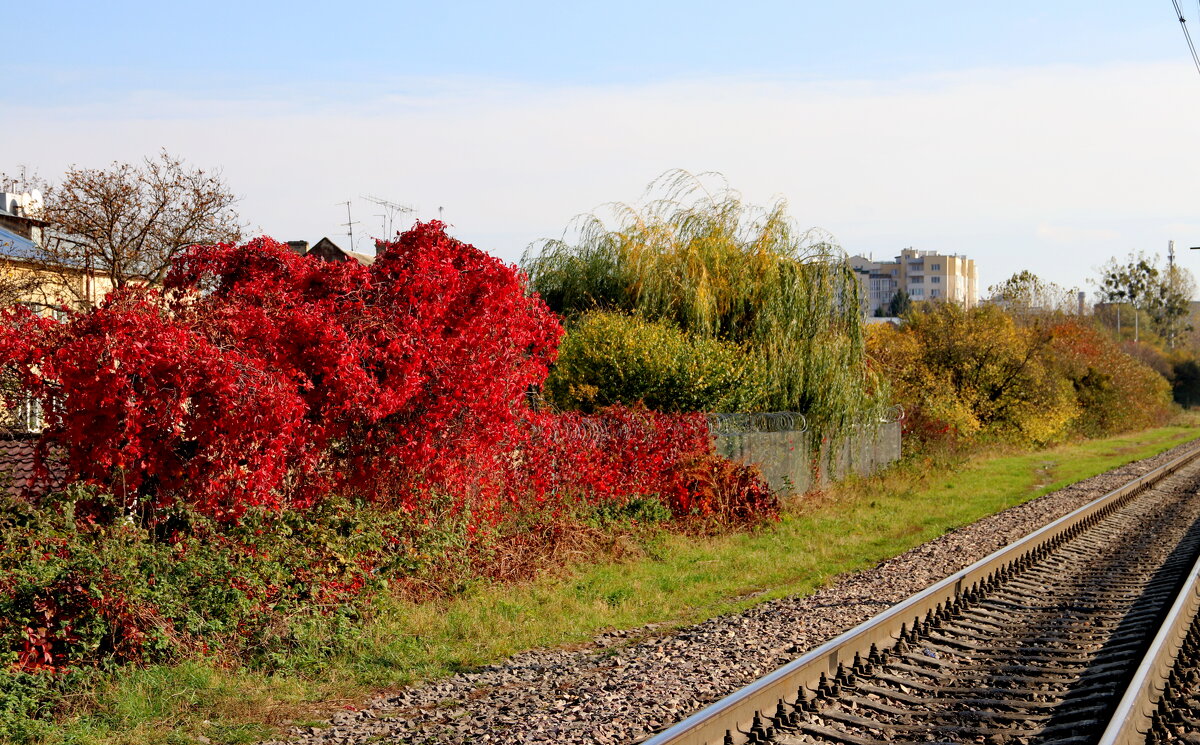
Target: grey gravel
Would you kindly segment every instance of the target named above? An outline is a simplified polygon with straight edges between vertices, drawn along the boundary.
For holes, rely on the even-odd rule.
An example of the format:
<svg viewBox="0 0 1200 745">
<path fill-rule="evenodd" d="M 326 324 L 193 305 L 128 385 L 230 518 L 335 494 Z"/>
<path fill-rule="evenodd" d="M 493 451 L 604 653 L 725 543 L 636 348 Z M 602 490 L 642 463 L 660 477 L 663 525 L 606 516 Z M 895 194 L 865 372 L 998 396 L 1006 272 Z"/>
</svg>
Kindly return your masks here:
<svg viewBox="0 0 1200 745">
<path fill-rule="evenodd" d="M 353 743 L 582 743 L 619 744 L 637 742 L 747 684 L 918 591 L 1196 445 L 1191 443 L 1078 483 L 948 533 L 870 569 L 843 577 L 810 595 L 764 602 L 738 614 L 719 617 L 677 630 L 655 625 L 601 634 L 583 648 L 533 650 L 476 671 L 421 685 L 368 702 L 362 710 L 339 713 L 323 728 L 292 729 L 287 740 L 270 741 L 264 745 L 339 745 Z"/>
</svg>

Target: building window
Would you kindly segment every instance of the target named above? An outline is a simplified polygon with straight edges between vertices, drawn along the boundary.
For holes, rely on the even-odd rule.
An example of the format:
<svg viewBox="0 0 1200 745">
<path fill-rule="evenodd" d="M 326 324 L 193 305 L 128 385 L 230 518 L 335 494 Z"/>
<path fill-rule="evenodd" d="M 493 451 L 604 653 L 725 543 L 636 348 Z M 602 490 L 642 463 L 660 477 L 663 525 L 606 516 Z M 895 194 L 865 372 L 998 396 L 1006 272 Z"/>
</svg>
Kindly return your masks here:
<svg viewBox="0 0 1200 745">
<path fill-rule="evenodd" d="M 16 414 L 16 427 L 18 431 L 35 432 L 41 431 L 43 424 L 43 414 L 40 401 L 31 397 L 27 397 L 18 403 Z"/>
<path fill-rule="evenodd" d="M 923 288 L 912 288 L 909 293 L 913 297 L 923 296 Z"/>
<path fill-rule="evenodd" d="M 924 282 L 924 276 L 912 276 L 909 278 L 911 283 L 915 283 L 920 284 Z"/>
<path fill-rule="evenodd" d="M 51 318 L 62 323 L 70 319 L 70 313 L 61 305 L 52 305 L 33 302 L 32 301 L 19 303 L 34 313 L 41 316 Z"/>
<path fill-rule="evenodd" d="M 932 297 L 939 297 L 941 292 L 937 289 L 932 289 L 930 293 L 931 298 Z"/>
<path fill-rule="evenodd" d="M 934 271 L 938 271 L 942 268 L 941 267 L 940 263 L 935 263 L 931 264 L 931 270 Z"/>
<path fill-rule="evenodd" d="M 942 281 L 940 276 L 932 276 L 930 279 L 931 283 L 938 284 Z"/>
</svg>

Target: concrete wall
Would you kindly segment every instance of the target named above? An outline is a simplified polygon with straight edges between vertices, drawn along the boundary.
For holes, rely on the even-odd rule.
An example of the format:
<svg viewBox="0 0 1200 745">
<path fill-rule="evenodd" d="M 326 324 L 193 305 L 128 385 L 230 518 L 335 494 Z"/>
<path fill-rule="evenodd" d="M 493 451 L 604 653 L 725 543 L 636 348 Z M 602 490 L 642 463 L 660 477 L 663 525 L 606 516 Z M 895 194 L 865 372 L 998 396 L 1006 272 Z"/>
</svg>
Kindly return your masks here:
<svg viewBox="0 0 1200 745">
<path fill-rule="evenodd" d="M 901 424 L 897 421 L 883 423 L 870 427 L 858 427 L 831 450 L 827 442 L 823 447 L 816 479 L 809 448 L 810 433 L 797 431 L 771 432 L 720 433 L 714 436 L 716 451 L 726 457 L 758 465 L 770 486 L 777 491 L 803 492 L 826 485 L 850 473 L 868 475 L 881 469 L 899 458 L 901 454 Z"/>
</svg>

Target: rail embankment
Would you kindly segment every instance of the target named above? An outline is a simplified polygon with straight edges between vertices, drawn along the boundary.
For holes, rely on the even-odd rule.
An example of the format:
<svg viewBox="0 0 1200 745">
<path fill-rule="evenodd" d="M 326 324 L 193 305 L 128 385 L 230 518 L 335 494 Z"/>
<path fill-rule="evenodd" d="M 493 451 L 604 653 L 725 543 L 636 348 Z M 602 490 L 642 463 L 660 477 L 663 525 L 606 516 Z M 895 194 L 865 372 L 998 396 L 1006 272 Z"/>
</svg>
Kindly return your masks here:
<svg viewBox="0 0 1200 745">
<path fill-rule="evenodd" d="M 382 595 L 370 613 L 323 648 L 308 644 L 274 655 L 269 668 L 242 666 L 214 659 L 109 671 L 79 678 L 52 723 L 13 722 L 26 742 L 166 742 L 168 724 L 173 742 L 244 742 L 273 737 L 297 727 L 320 727 L 332 713 L 362 707 L 374 692 L 481 670 L 525 649 L 579 649 L 603 656 L 679 627 L 786 597 L 806 596 L 845 575 L 866 569 L 964 525 L 1111 468 L 1171 448 L 1196 436 L 1194 421 L 1182 425 L 1037 451 L 1014 450 L 961 461 L 926 459 L 910 461 L 873 478 L 848 480 L 826 491 L 790 501 L 780 522 L 755 531 L 732 535 L 679 535 L 626 519 L 621 538 L 601 543 L 580 541 L 559 567 L 536 579 L 512 583 L 456 578 L 457 586 L 424 596 Z M 598 633 L 608 652 L 595 646 Z"/>
<path fill-rule="evenodd" d="M 751 535 L 698 542 L 668 542 L 651 558 L 592 568 L 536 591 L 542 609 L 573 596 L 573 610 L 581 609 L 580 596 L 590 597 L 595 607 L 623 597 L 611 616 L 644 621 L 631 631 L 609 633 L 515 656 L 511 660 L 458 672 L 443 680 L 381 697 L 361 712 L 346 712 L 313 731 L 293 731 L 293 742 L 314 745 L 404 736 L 420 742 L 436 733 L 443 743 L 476 742 L 489 735 L 496 742 L 623 743 L 640 741 L 662 725 L 729 693 L 935 581 L 1067 513 L 1177 454 L 1196 434 L 1195 428 L 1173 428 L 1033 452 L 1010 452 L 957 463 L 915 463 L 880 478 L 845 485 L 795 505 L 777 527 Z M 521 601 L 509 593 L 486 601 L 483 593 L 470 602 L 492 606 L 481 619 Z M 1175 445 L 1175 453 L 1140 459 Z"/>
</svg>

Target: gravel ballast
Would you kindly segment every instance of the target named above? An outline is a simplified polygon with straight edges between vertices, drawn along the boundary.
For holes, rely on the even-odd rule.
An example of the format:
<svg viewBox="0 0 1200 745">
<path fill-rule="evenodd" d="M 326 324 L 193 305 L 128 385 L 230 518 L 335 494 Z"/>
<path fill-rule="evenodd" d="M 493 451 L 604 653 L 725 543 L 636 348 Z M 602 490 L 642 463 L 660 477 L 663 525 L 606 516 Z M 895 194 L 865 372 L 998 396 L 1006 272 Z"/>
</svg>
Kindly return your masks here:
<svg viewBox="0 0 1200 745">
<path fill-rule="evenodd" d="M 948 533 L 870 569 L 844 577 L 810 595 L 768 601 L 737 614 L 722 616 L 666 634 L 655 626 L 602 634 L 581 650 L 540 649 L 520 654 L 500 663 L 376 699 L 358 711 L 340 713 L 325 727 L 292 730 L 287 741 L 273 741 L 265 745 L 340 745 L 344 743 L 635 743 L 747 684 L 935 582 L 1197 445 L 1193 442 L 1069 486 Z"/>
</svg>

